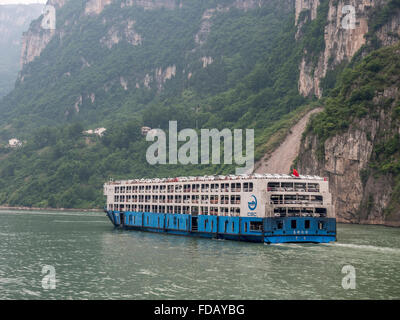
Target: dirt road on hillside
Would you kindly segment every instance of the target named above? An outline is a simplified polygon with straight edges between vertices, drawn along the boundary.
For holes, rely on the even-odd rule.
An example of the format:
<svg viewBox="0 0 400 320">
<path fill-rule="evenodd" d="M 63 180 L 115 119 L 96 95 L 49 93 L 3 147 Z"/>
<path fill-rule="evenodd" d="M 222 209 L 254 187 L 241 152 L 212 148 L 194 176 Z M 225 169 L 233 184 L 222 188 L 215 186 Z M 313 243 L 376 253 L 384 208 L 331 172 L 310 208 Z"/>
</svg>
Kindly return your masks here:
<svg viewBox="0 0 400 320">
<path fill-rule="evenodd" d="M 283 142 L 272 154 L 268 154 L 263 157 L 260 161 L 255 164 L 255 168 L 256 168 L 254 172 L 262 174 L 267 173 L 273 173 L 288 174 L 291 166 L 293 162 L 297 156 L 299 151 L 302 134 L 306 127 L 308 121 L 311 115 L 319 112 L 323 110 L 323 108 L 318 108 L 312 110 L 305 115 L 298 123 L 291 128 L 291 133 L 287 136 Z"/>
</svg>

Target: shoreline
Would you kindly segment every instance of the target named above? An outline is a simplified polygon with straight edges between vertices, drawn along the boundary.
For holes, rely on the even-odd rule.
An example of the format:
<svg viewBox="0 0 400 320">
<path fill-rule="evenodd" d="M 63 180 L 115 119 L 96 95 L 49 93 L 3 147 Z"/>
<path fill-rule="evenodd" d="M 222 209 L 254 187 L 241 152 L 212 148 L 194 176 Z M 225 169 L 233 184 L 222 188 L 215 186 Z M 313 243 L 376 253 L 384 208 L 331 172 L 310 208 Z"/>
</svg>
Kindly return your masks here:
<svg viewBox="0 0 400 320">
<path fill-rule="evenodd" d="M 26 207 L 22 206 L 18 207 L 4 206 L 0 206 L 0 210 L 12 210 L 31 211 L 61 211 L 80 212 L 103 212 L 103 210 L 101 209 L 91 209 L 63 208 L 51 208 L 31 207 Z"/>
</svg>

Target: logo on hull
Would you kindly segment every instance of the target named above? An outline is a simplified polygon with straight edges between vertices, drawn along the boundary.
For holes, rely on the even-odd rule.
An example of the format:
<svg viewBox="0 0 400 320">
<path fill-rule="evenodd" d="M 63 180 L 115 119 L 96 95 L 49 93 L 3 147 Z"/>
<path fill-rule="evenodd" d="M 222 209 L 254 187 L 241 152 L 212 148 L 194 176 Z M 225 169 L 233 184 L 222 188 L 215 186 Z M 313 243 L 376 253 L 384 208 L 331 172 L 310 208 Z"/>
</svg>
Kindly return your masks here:
<svg viewBox="0 0 400 320">
<path fill-rule="evenodd" d="M 256 209 L 257 205 L 257 199 L 254 195 L 250 196 L 254 199 L 253 200 L 248 202 L 248 208 L 252 211 L 254 211 Z"/>
</svg>

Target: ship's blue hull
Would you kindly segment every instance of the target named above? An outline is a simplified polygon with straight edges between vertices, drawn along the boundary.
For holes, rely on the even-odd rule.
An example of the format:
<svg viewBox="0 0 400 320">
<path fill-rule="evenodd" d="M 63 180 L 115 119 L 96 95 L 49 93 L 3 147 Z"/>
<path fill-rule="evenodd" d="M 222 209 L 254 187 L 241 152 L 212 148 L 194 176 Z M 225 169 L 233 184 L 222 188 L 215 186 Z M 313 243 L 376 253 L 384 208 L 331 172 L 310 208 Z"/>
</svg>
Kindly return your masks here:
<svg viewBox="0 0 400 320">
<path fill-rule="evenodd" d="M 336 240 L 336 218 L 311 217 L 275 217 L 271 218 L 239 217 L 204 215 L 193 216 L 188 214 L 169 214 L 146 212 L 129 212 L 105 211 L 114 226 L 128 229 L 179 235 L 254 242 L 277 243 L 296 242 L 328 243 Z"/>
</svg>

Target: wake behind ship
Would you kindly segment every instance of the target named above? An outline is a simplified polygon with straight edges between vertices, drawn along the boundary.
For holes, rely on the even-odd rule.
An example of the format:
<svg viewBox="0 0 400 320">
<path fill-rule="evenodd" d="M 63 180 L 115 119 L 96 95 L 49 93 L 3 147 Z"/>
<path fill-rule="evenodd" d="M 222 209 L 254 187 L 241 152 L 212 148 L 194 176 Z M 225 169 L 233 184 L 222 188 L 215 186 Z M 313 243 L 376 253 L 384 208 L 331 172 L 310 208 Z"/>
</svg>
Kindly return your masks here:
<svg viewBox="0 0 400 320">
<path fill-rule="evenodd" d="M 336 240 L 336 221 L 327 179 L 315 176 L 303 176 L 268 174 L 257 175 L 185 177 L 158 179 L 139 179 L 108 182 L 104 184 L 104 193 L 107 197 L 106 213 L 114 226 L 127 229 L 220 239 L 270 243 L 301 242 L 328 243 Z"/>
</svg>

